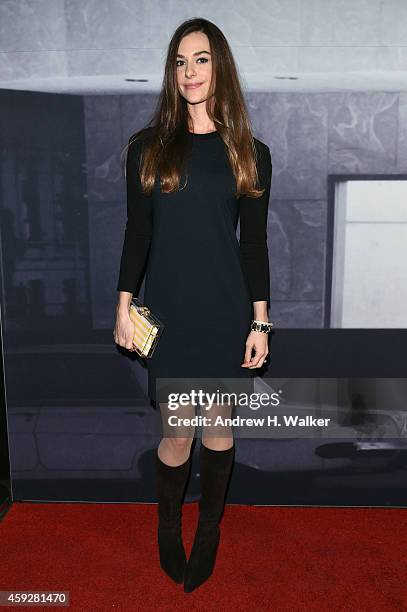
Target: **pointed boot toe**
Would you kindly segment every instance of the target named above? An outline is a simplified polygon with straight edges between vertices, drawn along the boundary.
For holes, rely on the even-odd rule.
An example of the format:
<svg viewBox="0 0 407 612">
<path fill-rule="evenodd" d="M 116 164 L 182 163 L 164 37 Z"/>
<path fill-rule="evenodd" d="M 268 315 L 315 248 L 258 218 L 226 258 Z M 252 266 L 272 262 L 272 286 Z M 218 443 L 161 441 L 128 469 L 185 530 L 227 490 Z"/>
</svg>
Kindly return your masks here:
<svg viewBox="0 0 407 612">
<path fill-rule="evenodd" d="M 217 551 L 219 546 L 220 536 L 220 529 L 218 524 L 203 524 L 198 526 L 190 556 L 186 566 L 184 582 L 184 592 L 191 592 L 203 584 L 212 574 L 215 566 Z"/>
<path fill-rule="evenodd" d="M 158 539 L 160 563 L 161 567 L 175 583 L 181 584 L 184 580 L 187 561 L 185 550 L 183 545 L 181 531 L 180 527 L 173 527 L 169 528 L 158 528 Z"/>
</svg>

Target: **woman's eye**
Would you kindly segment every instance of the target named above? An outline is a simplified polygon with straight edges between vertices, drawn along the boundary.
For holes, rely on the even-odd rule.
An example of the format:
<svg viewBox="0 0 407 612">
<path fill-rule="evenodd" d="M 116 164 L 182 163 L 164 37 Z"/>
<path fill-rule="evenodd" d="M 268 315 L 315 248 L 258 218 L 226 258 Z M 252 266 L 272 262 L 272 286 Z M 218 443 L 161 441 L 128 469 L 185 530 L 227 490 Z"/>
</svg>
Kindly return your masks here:
<svg viewBox="0 0 407 612">
<path fill-rule="evenodd" d="M 177 60 L 176 65 L 177 67 L 183 65 L 185 63 L 184 60 Z M 208 62 L 208 58 L 202 57 L 197 59 L 197 62 L 200 62 L 200 60 L 203 60 L 203 63 L 207 63 Z"/>
</svg>

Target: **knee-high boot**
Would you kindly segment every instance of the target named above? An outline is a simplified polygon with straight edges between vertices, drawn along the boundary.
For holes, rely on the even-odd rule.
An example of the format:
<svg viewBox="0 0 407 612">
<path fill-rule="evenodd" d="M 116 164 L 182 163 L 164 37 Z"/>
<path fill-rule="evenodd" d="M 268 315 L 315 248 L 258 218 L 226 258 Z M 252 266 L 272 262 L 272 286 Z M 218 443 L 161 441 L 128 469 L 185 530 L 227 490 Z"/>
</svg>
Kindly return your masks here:
<svg viewBox="0 0 407 612">
<path fill-rule="evenodd" d="M 186 556 L 182 538 L 182 506 L 191 463 L 191 456 L 182 464 L 176 467 L 170 466 L 161 461 L 157 450 L 156 457 L 156 481 L 158 504 L 158 541 L 160 564 L 163 570 L 177 583 L 182 583 L 186 566 Z"/>
<path fill-rule="evenodd" d="M 192 548 L 185 572 L 184 585 L 184 592 L 191 592 L 209 578 L 213 571 L 220 538 L 220 528 L 219 524 L 224 510 L 226 491 L 233 464 L 235 448 L 234 444 L 229 450 L 211 450 L 201 443 L 200 452 L 200 471 L 201 497 L 199 505 L 199 521 Z"/>
</svg>

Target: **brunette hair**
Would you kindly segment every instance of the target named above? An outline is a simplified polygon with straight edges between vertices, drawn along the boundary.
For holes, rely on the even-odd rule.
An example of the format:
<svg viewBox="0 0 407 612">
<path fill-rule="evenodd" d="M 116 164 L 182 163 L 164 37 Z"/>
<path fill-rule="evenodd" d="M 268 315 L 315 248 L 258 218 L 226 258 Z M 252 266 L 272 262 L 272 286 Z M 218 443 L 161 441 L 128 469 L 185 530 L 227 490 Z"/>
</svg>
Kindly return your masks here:
<svg viewBox="0 0 407 612">
<path fill-rule="evenodd" d="M 207 114 L 214 123 L 224 142 L 237 185 L 236 197 L 244 195 L 256 198 L 263 194 L 264 188 L 258 188 L 257 152 L 240 83 L 236 66 L 228 43 L 222 32 L 214 23 L 202 18 L 194 18 L 184 22 L 175 30 L 168 47 L 162 87 L 154 113 L 148 125 L 134 134 L 125 147 L 126 152 L 133 141 L 143 137 L 148 130 L 149 137 L 143 145 L 143 155 L 138 169 L 143 192 L 147 195 L 151 194 L 155 181 L 155 176 L 159 171 L 162 193 L 169 193 L 179 190 L 180 176 L 185 167 L 189 131 L 187 102 L 179 93 L 177 83 L 176 65 L 179 46 L 182 38 L 193 32 L 204 32 L 209 40 L 212 57 L 212 77 L 206 102 Z"/>
</svg>

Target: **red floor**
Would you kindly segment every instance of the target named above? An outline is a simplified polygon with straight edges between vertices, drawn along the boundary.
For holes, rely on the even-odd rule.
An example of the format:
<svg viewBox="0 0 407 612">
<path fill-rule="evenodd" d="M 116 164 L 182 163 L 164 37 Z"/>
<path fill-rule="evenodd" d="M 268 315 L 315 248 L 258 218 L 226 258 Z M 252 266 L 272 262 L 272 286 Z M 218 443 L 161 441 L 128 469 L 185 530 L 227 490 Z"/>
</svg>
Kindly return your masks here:
<svg viewBox="0 0 407 612">
<path fill-rule="evenodd" d="M 268 609 L 278 611 L 407 611 L 407 511 L 402 509 L 255 507 L 228 505 L 222 523 L 222 535 L 215 572 L 208 582 L 192 593 L 185 595 L 181 585 L 176 585 L 160 570 L 155 538 L 156 524 L 156 506 L 140 504 L 21 503 L 16 502 L 0 524 L 1 558 L 1 589 L 70 591 L 70 610 L 192 610 L 207 611 Z M 190 550 L 197 516 L 197 504 L 185 504 L 184 509 L 184 531 L 187 554 Z"/>
</svg>

